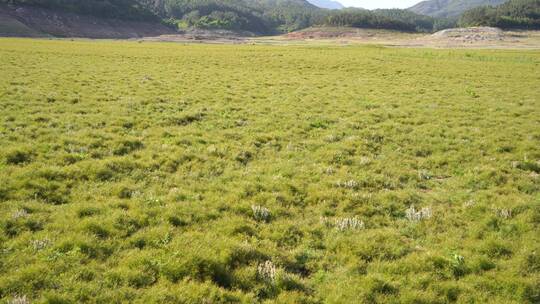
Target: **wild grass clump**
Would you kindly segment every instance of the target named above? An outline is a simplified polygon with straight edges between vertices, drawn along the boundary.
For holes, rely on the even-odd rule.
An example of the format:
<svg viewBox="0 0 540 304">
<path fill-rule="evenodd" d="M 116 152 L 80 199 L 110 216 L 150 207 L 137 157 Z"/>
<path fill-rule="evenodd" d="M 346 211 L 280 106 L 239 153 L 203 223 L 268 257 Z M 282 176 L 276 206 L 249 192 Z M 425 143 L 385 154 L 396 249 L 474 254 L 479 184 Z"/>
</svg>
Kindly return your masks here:
<svg viewBox="0 0 540 304">
<path fill-rule="evenodd" d="M 350 230 L 355 230 L 362 229 L 365 227 L 364 222 L 355 217 L 356 218 L 344 218 L 336 219 L 335 225 L 337 230 L 341 231 Z"/>
<path fill-rule="evenodd" d="M 31 303 L 27 296 L 25 295 L 16 295 L 7 303 L 12 304 L 29 304 Z"/>
<path fill-rule="evenodd" d="M 36 251 L 38 251 L 44 249 L 50 245 L 51 243 L 52 242 L 48 239 L 41 239 L 39 240 L 32 240 L 31 242 L 32 248 Z"/>
<path fill-rule="evenodd" d="M 277 267 L 269 260 L 262 263 L 257 266 L 257 271 L 258 277 L 265 281 L 267 281 L 271 283 L 274 283 L 276 279 Z"/>
<path fill-rule="evenodd" d="M 425 207 L 420 210 L 416 210 L 413 204 L 412 206 L 405 211 L 405 215 L 408 220 L 414 222 L 418 222 L 426 219 L 430 219 L 432 216 L 432 209 L 429 207 Z"/>
<path fill-rule="evenodd" d="M 496 212 L 497 216 L 498 216 L 504 219 L 510 219 L 512 216 L 512 210 L 504 208 L 500 209 L 497 209 Z"/>
<path fill-rule="evenodd" d="M 25 218 L 29 216 L 29 213 L 24 209 L 19 209 L 12 213 L 12 219 L 16 220 L 20 218 Z"/>
<path fill-rule="evenodd" d="M 334 227 L 336 230 L 341 232 L 351 230 L 358 230 L 366 228 L 364 222 L 356 217 L 348 218 L 336 218 L 332 220 L 326 217 L 322 217 L 321 222 L 325 225 L 330 227 Z"/>
<path fill-rule="evenodd" d="M 141 149 L 145 146 L 144 145 L 140 140 L 123 140 L 114 148 L 113 153 L 115 155 L 122 156 Z"/>
<path fill-rule="evenodd" d="M 9 165 L 21 165 L 29 163 L 33 160 L 34 156 L 34 155 L 33 151 L 27 148 L 17 148 L 6 152 L 4 156 L 5 160 L 5 163 Z"/>
<path fill-rule="evenodd" d="M 258 221 L 264 222 L 268 222 L 269 221 L 271 217 L 271 213 L 270 210 L 264 207 L 256 205 L 252 205 L 251 207 L 253 214 L 254 219 Z"/>
<path fill-rule="evenodd" d="M 359 184 L 357 181 L 353 180 L 349 180 L 347 181 L 340 181 L 336 182 L 336 186 L 342 188 L 351 189 L 355 190 L 359 188 Z"/>
</svg>

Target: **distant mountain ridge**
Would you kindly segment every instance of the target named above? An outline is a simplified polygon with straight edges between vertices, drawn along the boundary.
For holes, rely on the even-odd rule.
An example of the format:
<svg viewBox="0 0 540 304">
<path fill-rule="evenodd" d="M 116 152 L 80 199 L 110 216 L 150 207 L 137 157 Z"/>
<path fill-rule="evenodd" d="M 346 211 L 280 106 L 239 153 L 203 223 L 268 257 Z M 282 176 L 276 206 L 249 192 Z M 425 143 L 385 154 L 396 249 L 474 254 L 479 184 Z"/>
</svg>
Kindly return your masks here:
<svg viewBox="0 0 540 304">
<path fill-rule="evenodd" d="M 344 7 L 341 3 L 337 1 L 327 0 L 308 0 L 310 3 L 320 8 L 329 9 L 343 9 Z"/>
<path fill-rule="evenodd" d="M 443 17 L 448 18 L 457 17 L 467 10 L 477 7 L 489 5 L 494 6 L 502 4 L 508 1 L 506 0 L 426 0 L 428 1 L 423 1 L 407 9 L 418 14 L 426 15 L 434 17 Z"/>
</svg>

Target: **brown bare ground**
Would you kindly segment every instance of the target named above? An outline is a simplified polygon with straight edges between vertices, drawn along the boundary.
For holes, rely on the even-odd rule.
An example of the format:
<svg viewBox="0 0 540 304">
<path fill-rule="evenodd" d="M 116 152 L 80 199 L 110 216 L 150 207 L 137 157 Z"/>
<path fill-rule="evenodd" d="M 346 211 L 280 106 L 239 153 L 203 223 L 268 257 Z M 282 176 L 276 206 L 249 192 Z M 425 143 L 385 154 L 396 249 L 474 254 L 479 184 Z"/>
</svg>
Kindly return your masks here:
<svg viewBox="0 0 540 304">
<path fill-rule="evenodd" d="M 291 33 L 281 36 L 269 38 L 260 38 L 256 41 L 291 43 L 329 43 L 352 44 L 375 44 L 391 46 L 418 47 L 449 48 L 517 48 L 540 49 L 540 31 L 503 31 L 499 29 L 486 27 L 477 27 L 473 28 L 466 28 L 450 29 L 431 34 L 406 33 L 402 32 L 385 30 L 362 29 L 350 28 L 313 28 Z"/>
</svg>

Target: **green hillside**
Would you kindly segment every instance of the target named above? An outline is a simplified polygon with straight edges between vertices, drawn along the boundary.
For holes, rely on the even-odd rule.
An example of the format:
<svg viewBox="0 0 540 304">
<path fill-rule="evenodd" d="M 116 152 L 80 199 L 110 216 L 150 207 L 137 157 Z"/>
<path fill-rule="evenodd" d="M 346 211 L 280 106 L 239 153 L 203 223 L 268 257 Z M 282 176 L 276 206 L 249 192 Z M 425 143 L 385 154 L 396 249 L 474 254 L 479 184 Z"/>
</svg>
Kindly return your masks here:
<svg viewBox="0 0 540 304">
<path fill-rule="evenodd" d="M 0 3 L 38 7 L 93 16 L 103 18 L 116 18 L 130 20 L 157 20 L 161 18 L 172 26 L 183 28 L 192 27 L 210 29 L 244 30 L 262 34 L 292 31 L 309 26 L 315 22 L 315 18 L 323 13 L 323 11 L 304 0 L 229 0 L 225 1 L 213 0 L 111 0 L 104 1 L 98 0 L 81 1 L 77 0 L 0 0 Z"/>
<path fill-rule="evenodd" d="M 316 16 L 322 14 L 322 10 L 303 0 L 230 0 L 226 1 L 212 0 L 166 0 L 157 5 L 157 11 L 165 18 L 173 18 L 180 27 L 214 28 L 238 30 L 239 29 L 259 33 L 286 32 L 306 27 L 313 23 Z"/>
<path fill-rule="evenodd" d="M 460 25 L 465 26 L 477 26 L 481 25 L 486 26 L 493 26 L 503 28 L 540 29 L 540 0 L 512 0 L 504 4 L 496 7 L 485 6 L 473 9 L 468 11 L 463 14 L 460 20 Z"/>
<path fill-rule="evenodd" d="M 44 8 L 49 9 L 86 15 L 90 15 L 103 18 L 115 18 L 119 19 L 143 21 L 158 20 L 156 16 L 143 5 L 134 0 L 86 0 L 82 1 L 78 0 L 0 0 L 0 3 L 16 5 L 24 5 Z"/>
<path fill-rule="evenodd" d="M 498 5 L 503 3 L 508 0 L 429 0 L 427 1 L 423 1 L 412 7 L 409 10 L 419 14 L 427 15 L 437 17 L 457 17 L 465 11 L 472 8 L 480 6 L 489 5 Z"/>
<path fill-rule="evenodd" d="M 380 9 L 376 10 L 354 9 L 350 8 L 337 11 L 329 12 L 324 21 L 324 25 L 335 26 L 342 26 L 362 28 L 387 29 L 414 32 L 430 32 L 453 26 L 455 22 L 442 18 L 436 18 L 428 16 L 420 15 L 410 11 L 398 9 Z"/>
</svg>

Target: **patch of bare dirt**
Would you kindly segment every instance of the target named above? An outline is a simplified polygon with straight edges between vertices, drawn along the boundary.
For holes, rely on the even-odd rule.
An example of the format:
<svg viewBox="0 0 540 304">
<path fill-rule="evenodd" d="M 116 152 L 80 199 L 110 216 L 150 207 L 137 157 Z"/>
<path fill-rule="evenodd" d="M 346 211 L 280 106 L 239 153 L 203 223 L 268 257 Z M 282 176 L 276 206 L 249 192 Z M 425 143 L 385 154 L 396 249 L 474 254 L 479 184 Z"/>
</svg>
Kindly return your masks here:
<svg viewBox="0 0 540 304">
<path fill-rule="evenodd" d="M 389 46 L 404 47 L 461 48 L 517 48 L 540 49 L 540 31 L 504 31 L 498 28 L 486 27 L 458 28 L 448 29 L 432 34 L 405 33 L 396 31 L 349 28 L 311 28 L 300 31 L 287 34 L 273 39 L 283 43 L 294 42 L 313 42 L 317 43 L 318 41 L 344 43 L 377 44 Z"/>
<path fill-rule="evenodd" d="M 194 43 L 198 42 L 203 43 L 216 43 L 231 44 L 244 43 L 248 42 L 250 38 L 254 37 L 254 34 L 250 32 L 240 31 L 218 30 L 214 30 L 192 29 L 173 34 L 162 35 L 154 37 L 146 37 L 138 40 L 145 41 L 174 42 L 189 42 Z"/>
<path fill-rule="evenodd" d="M 391 39 L 404 39 L 418 36 L 418 34 L 400 32 L 396 31 L 385 30 L 365 29 L 345 27 L 324 27 L 318 28 L 316 27 L 286 34 L 282 38 L 286 40 L 330 40 L 353 41 L 385 41 Z"/>
<path fill-rule="evenodd" d="M 525 48 L 536 49 L 540 48 L 540 40 L 538 36 L 539 31 L 522 31 L 506 32 L 498 28 L 488 27 L 472 27 L 468 28 L 455 28 L 443 30 L 436 33 L 405 42 L 404 46 L 436 47 L 449 48 Z"/>
<path fill-rule="evenodd" d="M 505 39 L 505 35 L 503 31 L 499 28 L 487 27 L 471 27 L 469 28 L 458 28 L 446 29 L 435 33 L 431 35 L 431 39 L 435 39 L 452 40 L 465 43 L 474 43 L 480 41 L 501 41 Z"/>
</svg>

